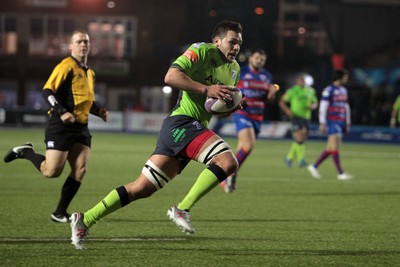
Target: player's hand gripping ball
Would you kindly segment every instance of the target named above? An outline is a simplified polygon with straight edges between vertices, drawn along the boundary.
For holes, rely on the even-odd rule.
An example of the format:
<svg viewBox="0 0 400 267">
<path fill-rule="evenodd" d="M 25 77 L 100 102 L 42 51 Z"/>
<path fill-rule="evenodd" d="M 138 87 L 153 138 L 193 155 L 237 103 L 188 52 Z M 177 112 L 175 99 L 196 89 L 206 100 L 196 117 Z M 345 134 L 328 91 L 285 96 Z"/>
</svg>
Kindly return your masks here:
<svg viewBox="0 0 400 267">
<path fill-rule="evenodd" d="M 238 88 L 233 87 L 232 90 L 233 90 L 232 99 L 231 101 L 223 100 L 222 100 L 215 98 L 207 97 L 206 101 L 204 105 L 206 110 L 211 113 L 215 115 L 227 115 L 237 110 L 238 107 L 241 103 L 243 96 L 241 92 Z"/>
</svg>

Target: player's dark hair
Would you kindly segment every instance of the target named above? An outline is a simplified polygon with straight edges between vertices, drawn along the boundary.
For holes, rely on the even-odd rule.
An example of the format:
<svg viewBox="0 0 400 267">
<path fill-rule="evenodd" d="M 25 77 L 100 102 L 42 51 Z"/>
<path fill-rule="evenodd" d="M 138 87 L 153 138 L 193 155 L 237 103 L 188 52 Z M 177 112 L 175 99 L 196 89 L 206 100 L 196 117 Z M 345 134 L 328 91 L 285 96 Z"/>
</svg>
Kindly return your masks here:
<svg viewBox="0 0 400 267">
<path fill-rule="evenodd" d="M 212 36 L 212 40 L 213 38 L 218 36 L 221 37 L 225 36 L 228 31 L 231 30 L 237 33 L 243 34 L 242 33 L 243 29 L 240 23 L 233 21 L 224 20 L 217 24 L 213 31 Z"/>
<path fill-rule="evenodd" d="M 345 75 L 349 75 L 349 74 L 348 70 L 347 70 L 343 68 L 342 69 L 338 69 L 333 72 L 332 81 L 334 81 L 342 79 Z"/>
</svg>

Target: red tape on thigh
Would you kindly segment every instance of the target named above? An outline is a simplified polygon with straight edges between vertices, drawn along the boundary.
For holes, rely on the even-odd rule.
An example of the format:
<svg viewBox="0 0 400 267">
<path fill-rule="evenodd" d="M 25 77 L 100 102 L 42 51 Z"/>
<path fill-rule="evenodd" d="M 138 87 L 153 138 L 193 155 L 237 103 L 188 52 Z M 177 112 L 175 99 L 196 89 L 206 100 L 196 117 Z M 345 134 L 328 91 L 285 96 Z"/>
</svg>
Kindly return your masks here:
<svg viewBox="0 0 400 267">
<path fill-rule="evenodd" d="M 206 130 L 195 138 L 179 153 L 180 155 L 191 159 L 195 159 L 196 156 L 203 145 L 211 136 L 215 135 L 215 133 L 214 132 L 210 130 Z"/>
</svg>

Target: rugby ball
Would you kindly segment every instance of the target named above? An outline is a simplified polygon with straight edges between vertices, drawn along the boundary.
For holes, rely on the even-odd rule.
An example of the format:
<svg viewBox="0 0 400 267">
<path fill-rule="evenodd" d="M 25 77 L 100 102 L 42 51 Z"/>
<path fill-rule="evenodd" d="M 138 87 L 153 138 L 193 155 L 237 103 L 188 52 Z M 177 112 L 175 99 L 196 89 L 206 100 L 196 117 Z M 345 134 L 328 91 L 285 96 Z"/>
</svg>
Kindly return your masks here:
<svg viewBox="0 0 400 267">
<path fill-rule="evenodd" d="M 243 97 L 241 92 L 239 89 L 235 88 L 235 90 L 232 95 L 232 100 L 230 101 L 222 100 L 215 98 L 207 97 L 204 105 L 206 110 L 211 113 L 217 115 L 232 113 L 238 106 L 240 104 Z"/>
</svg>

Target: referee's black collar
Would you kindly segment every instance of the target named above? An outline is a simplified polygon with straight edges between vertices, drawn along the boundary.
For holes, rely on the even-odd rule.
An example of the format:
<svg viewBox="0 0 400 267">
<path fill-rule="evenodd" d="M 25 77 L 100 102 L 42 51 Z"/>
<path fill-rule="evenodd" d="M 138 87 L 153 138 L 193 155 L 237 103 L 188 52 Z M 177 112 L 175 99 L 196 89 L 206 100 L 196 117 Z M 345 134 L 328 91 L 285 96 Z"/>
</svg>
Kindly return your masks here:
<svg viewBox="0 0 400 267">
<path fill-rule="evenodd" d="M 82 68 L 86 71 L 91 68 L 90 67 L 89 65 L 84 66 L 86 65 L 84 65 L 79 61 L 71 55 L 69 56 Z"/>
</svg>

